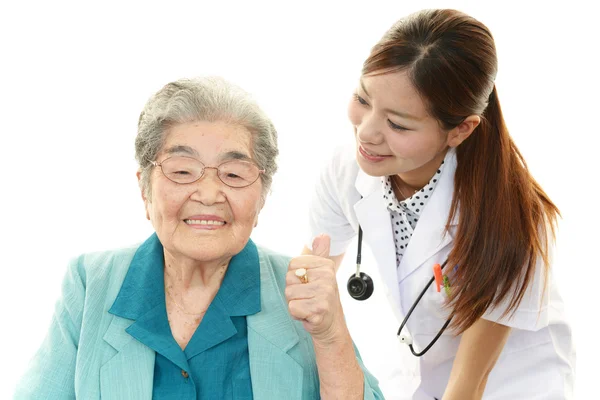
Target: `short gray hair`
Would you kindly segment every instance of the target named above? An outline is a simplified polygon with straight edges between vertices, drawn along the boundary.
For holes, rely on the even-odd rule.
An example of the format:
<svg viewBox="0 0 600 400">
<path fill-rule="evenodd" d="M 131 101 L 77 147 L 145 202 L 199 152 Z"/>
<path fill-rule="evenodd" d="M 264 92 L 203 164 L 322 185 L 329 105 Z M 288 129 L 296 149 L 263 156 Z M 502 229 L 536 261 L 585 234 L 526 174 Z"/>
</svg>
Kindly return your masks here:
<svg viewBox="0 0 600 400">
<path fill-rule="evenodd" d="M 154 161 L 164 145 L 165 135 L 169 128 L 186 123 L 200 121 L 216 122 L 221 121 L 245 127 L 252 134 L 253 157 L 260 169 L 266 170 L 261 176 L 263 186 L 262 199 L 264 201 L 272 182 L 272 178 L 277 169 L 276 158 L 278 154 L 277 133 L 271 121 L 249 94 L 239 87 L 219 77 L 203 77 L 190 79 L 181 79 L 166 85 L 149 99 L 139 117 L 137 136 L 135 142 L 136 159 L 141 172 L 140 185 L 150 199 L 150 174 L 152 167 L 151 161 Z"/>
</svg>

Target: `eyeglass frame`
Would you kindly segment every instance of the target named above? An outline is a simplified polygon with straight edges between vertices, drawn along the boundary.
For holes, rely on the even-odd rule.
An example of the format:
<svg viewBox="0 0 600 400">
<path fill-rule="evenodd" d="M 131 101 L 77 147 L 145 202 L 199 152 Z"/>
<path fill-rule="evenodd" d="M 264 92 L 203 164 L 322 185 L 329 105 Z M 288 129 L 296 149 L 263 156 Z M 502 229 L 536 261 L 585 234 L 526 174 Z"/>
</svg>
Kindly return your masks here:
<svg viewBox="0 0 600 400">
<path fill-rule="evenodd" d="M 155 160 L 149 162 L 155 167 L 160 167 L 161 173 L 170 181 L 177 184 L 185 185 L 197 182 L 205 175 L 205 169 L 216 169 L 216 174 L 220 181 L 228 187 L 233 188 L 245 188 L 250 186 L 255 183 L 259 179 L 261 174 L 265 173 L 267 171 L 264 169 L 258 169 L 258 174 L 255 180 L 247 185 L 243 186 L 232 186 L 228 184 L 222 180 L 219 174 L 219 167 L 224 164 L 236 161 L 241 162 L 248 163 L 253 165 L 259 168 L 255 162 L 247 160 L 231 160 L 225 161 L 215 167 L 206 165 L 201 161 L 196 158 L 187 156 L 174 155 L 166 158 L 159 162 Z M 202 171 L 200 175 L 196 180 L 189 182 L 184 183 L 178 182 L 173 180 L 167 176 L 162 168 L 162 164 L 166 161 L 175 157 L 187 158 L 194 160 L 198 162 L 203 166 Z"/>
</svg>

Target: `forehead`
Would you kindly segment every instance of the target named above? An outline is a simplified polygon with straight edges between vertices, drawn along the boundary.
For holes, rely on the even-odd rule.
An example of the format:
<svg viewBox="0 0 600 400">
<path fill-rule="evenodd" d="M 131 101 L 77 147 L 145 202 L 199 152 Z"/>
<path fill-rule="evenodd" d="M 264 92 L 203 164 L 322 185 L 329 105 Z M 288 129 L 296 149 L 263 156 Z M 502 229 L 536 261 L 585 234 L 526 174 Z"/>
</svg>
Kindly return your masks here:
<svg viewBox="0 0 600 400">
<path fill-rule="evenodd" d="M 240 152 L 246 154 L 249 158 L 251 154 L 251 133 L 243 126 L 220 121 L 215 122 L 203 121 L 175 125 L 168 130 L 162 150 L 162 153 L 171 149 L 188 147 L 204 159 L 217 158 L 220 154 L 232 152 Z"/>
<path fill-rule="evenodd" d="M 397 71 L 378 75 L 366 75 L 361 78 L 361 82 L 368 95 L 376 107 L 388 109 L 394 111 L 410 114 L 416 117 L 424 119 L 428 117 L 427 106 L 411 82 L 406 71 Z"/>
</svg>

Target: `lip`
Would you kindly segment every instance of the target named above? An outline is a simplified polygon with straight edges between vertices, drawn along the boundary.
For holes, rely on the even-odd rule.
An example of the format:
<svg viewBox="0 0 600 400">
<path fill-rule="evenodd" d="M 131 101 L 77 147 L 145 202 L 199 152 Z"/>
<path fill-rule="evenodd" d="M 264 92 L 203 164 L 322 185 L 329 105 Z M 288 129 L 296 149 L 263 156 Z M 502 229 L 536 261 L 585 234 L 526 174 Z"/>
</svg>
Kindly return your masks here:
<svg viewBox="0 0 600 400">
<path fill-rule="evenodd" d="M 198 230 L 215 230 L 220 229 L 226 226 L 227 222 L 221 217 L 214 215 L 207 215 L 201 214 L 203 215 L 193 215 L 188 217 L 184 219 L 184 224 L 186 220 L 201 220 L 210 221 L 223 222 L 223 225 L 205 224 L 190 224 L 186 223 L 187 226 L 193 229 Z"/>
<path fill-rule="evenodd" d="M 387 155 L 373 155 L 361 146 L 359 144 L 358 148 L 359 152 L 362 157 L 368 161 L 373 162 L 380 162 L 392 156 Z"/>
</svg>

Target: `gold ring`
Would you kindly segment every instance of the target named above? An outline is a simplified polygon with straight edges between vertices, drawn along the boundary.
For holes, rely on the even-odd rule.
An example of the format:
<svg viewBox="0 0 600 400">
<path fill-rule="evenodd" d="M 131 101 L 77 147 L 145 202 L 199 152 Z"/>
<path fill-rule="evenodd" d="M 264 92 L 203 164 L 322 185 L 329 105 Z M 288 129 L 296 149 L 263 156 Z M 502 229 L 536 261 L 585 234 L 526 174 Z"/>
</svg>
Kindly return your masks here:
<svg viewBox="0 0 600 400">
<path fill-rule="evenodd" d="M 299 278 L 302 283 L 308 283 L 307 270 L 304 268 L 300 268 L 295 271 L 295 275 Z"/>
</svg>

